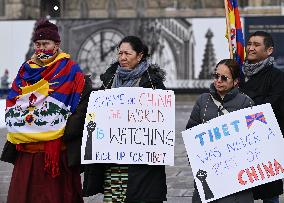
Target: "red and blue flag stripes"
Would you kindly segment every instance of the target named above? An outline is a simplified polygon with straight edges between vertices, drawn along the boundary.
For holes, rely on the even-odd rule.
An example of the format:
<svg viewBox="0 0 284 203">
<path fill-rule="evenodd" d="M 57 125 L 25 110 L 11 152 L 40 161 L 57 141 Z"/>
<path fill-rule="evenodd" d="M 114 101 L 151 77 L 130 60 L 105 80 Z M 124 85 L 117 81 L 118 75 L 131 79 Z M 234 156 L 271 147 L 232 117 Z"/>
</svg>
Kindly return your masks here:
<svg viewBox="0 0 284 203">
<path fill-rule="evenodd" d="M 263 112 L 259 112 L 261 113 L 252 114 L 252 115 L 245 116 L 247 124 L 247 127 L 250 128 L 255 120 L 258 120 L 265 124 L 267 124 L 266 120 L 264 116 Z"/>
<path fill-rule="evenodd" d="M 17 76 L 12 85 L 12 87 L 8 94 L 6 106 L 9 107 L 14 106 L 19 96 L 21 96 L 23 87 L 34 85 L 43 79 L 48 82 L 49 89 L 48 92 L 48 96 L 52 97 L 61 102 L 65 104 L 65 106 L 70 107 L 70 111 L 74 112 L 79 102 L 84 85 L 84 76 L 78 64 L 68 58 L 62 58 L 49 66 L 43 67 L 39 67 L 35 68 L 30 66 L 34 63 L 29 61 L 23 64 L 20 69 Z"/>
<path fill-rule="evenodd" d="M 231 50 L 232 52 L 231 54 L 233 57 L 239 64 L 242 67 L 245 57 L 244 36 L 242 30 L 240 15 L 238 7 L 238 1 L 236 0 L 225 0 L 227 10 L 226 8 L 227 15 L 226 13 L 227 19 L 227 27 L 228 37 L 230 37 L 230 46 L 232 46 Z"/>
</svg>

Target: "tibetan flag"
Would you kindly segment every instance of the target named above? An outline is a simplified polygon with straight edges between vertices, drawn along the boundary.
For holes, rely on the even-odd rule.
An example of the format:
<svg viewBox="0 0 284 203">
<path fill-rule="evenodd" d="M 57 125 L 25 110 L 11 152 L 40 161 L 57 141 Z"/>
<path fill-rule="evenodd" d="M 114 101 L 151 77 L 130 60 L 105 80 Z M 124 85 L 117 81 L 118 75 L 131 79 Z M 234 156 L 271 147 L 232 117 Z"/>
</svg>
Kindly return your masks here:
<svg viewBox="0 0 284 203">
<path fill-rule="evenodd" d="M 246 119 L 248 129 L 249 128 L 251 127 L 253 122 L 256 120 L 257 120 L 265 124 L 267 124 L 266 120 L 264 116 L 263 112 L 259 112 L 261 113 L 252 114 L 254 115 L 249 115 L 245 117 Z"/>
<path fill-rule="evenodd" d="M 77 63 L 70 59 L 70 55 L 62 52 L 61 51 L 53 61 L 41 67 L 32 60 L 25 62 L 21 67 L 13 83 L 6 100 L 6 110 L 5 115 L 6 127 L 8 131 L 7 140 L 14 144 L 37 142 L 44 142 L 57 139 L 63 136 L 66 124 L 68 119 L 75 111 L 79 103 L 85 82 L 84 75 Z"/>
<path fill-rule="evenodd" d="M 244 43 L 244 39 L 240 17 L 239 11 L 238 8 L 238 4 L 237 0 L 224 0 L 225 3 L 227 27 L 227 34 L 226 34 L 229 41 L 230 53 L 231 58 L 235 59 L 235 60 L 240 64 L 241 68 L 244 61 L 245 55 Z"/>
</svg>

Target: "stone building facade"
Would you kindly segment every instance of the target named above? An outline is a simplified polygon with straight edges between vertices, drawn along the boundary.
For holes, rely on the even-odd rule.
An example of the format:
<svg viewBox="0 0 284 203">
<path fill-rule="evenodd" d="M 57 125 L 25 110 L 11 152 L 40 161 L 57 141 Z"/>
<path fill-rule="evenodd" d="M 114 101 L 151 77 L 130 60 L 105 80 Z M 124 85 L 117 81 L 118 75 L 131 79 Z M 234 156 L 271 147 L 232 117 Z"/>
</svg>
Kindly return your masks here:
<svg viewBox="0 0 284 203">
<path fill-rule="evenodd" d="M 33 0 L 0 0 L 0 19 L 37 19 L 37 18 L 49 15 L 56 17 L 71 19 L 78 18 L 119 18 L 152 17 L 195 17 L 218 16 L 224 16 L 224 0 L 198 0 L 200 1 L 192 0 L 112 0 Z M 283 10 L 284 2 L 283 0 L 239 0 L 240 8 L 242 15 L 280 15 Z"/>
<path fill-rule="evenodd" d="M 35 19 L 48 16 L 55 19 L 60 31 L 62 42 L 61 47 L 70 54 L 80 65 L 84 72 L 91 75 L 93 80 L 94 86 L 99 86 L 99 75 L 104 72 L 109 65 L 116 59 L 116 44 L 126 35 L 136 35 L 142 38 L 150 48 L 152 62 L 159 64 L 167 73 L 167 82 L 169 87 L 181 87 L 198 86 L 202 87 L 207 85 L 193 84 L 195 85 L 188 84 L 196 79 L 195 55 L 195 38 L 190 17 L 224 17 L 224 0 L 137 0 L 21 0 L 0 0 L 0 20 Z M 242 16 L 251 15 L 280 15 L 284 0 L 239 0 L 239 6 Z M 199 74 L 199 79 L 209 79 L 212 69 L 215 65 L 214 50 L 213 45 L 211 42 L 212 34 L 205 48 L 202 70 Z M 32 43 L 29 51 L 27 51 L 27 59 L 32 52 Z"/>
</svg>

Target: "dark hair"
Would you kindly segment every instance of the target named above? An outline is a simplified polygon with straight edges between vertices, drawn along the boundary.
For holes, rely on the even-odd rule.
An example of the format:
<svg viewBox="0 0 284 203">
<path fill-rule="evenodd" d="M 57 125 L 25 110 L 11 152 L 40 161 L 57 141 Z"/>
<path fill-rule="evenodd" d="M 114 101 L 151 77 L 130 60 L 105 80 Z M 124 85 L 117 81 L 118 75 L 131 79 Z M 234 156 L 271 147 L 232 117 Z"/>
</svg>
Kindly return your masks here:
<svg viewBox="0 0 284 203">
<path fill-rule="evenodd" d="M 264 31 L 257 31 L 255 32 L 250 35 L 249 34 L 248 41 L 249 41 L 251 37 L 256 36 L 260 36 L 264 38 L 264 42 L 265 48 L 274 47 L 274 42 L 272 36 L 268 33 Z"/>
<path fill-rule="evenodd" d="M 123 38 L 118 45 L 118 49 L 120 47 L 122 43 L 129 43 L 134 51 L 137 53 L 142 53 L 143 55 L 142 59 L 141 61 L 147 58 L 148 56 L 149 58 L 149 54 L 148 52 L 149 50 L 147 46 L 143 43 L 141 39 L 135 36 L 127 36 Z"/>
<path fill-rule="evenodd" d="M 218 63 L 216 66 L 215 70 L 216 72 L 217 67 L 222 64 L 226 65 L 229 69 L 231 73 L 233 80 L 234 80 L 240 77 L 240 67 L 236 60 L 232 59 L 224 59 L 219 62 Z"/>
</svg>

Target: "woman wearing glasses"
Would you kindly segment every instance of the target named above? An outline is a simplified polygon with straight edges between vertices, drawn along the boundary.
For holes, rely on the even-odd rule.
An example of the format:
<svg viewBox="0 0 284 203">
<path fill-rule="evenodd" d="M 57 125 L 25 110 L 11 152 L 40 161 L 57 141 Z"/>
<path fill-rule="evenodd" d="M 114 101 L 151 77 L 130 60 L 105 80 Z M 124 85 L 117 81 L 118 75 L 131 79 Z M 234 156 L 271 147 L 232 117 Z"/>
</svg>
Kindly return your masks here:
<svg viewBox="0 0 284 203">
<path fill-rule="evenodd" d="M 238 64 L 235 60 L 231 59 L 224 59 L 219 62 L 216 66 L 215 71 L 213 75 L 214 80 L 209 89 L 209 93 L 205 93 L 199 96 L 194 106 L 187 124 L 186 129 L 190 128 L 224 114 L 230 112 L 242 109 L 253 105 L 253 101 L 247 96 L 239 92 L 238 85 L 239 78 L 240 74 L 240 68 Z M 252 192 L 249 190 L 245 190 L 211 202 L 216 203 L 235 203 L 239 202 L 246 203 L 254 203 Z M 192 203 L 201 203 L 199 195 L 195 185 L 194 193 L 193 194 Z"/>
</svg>

